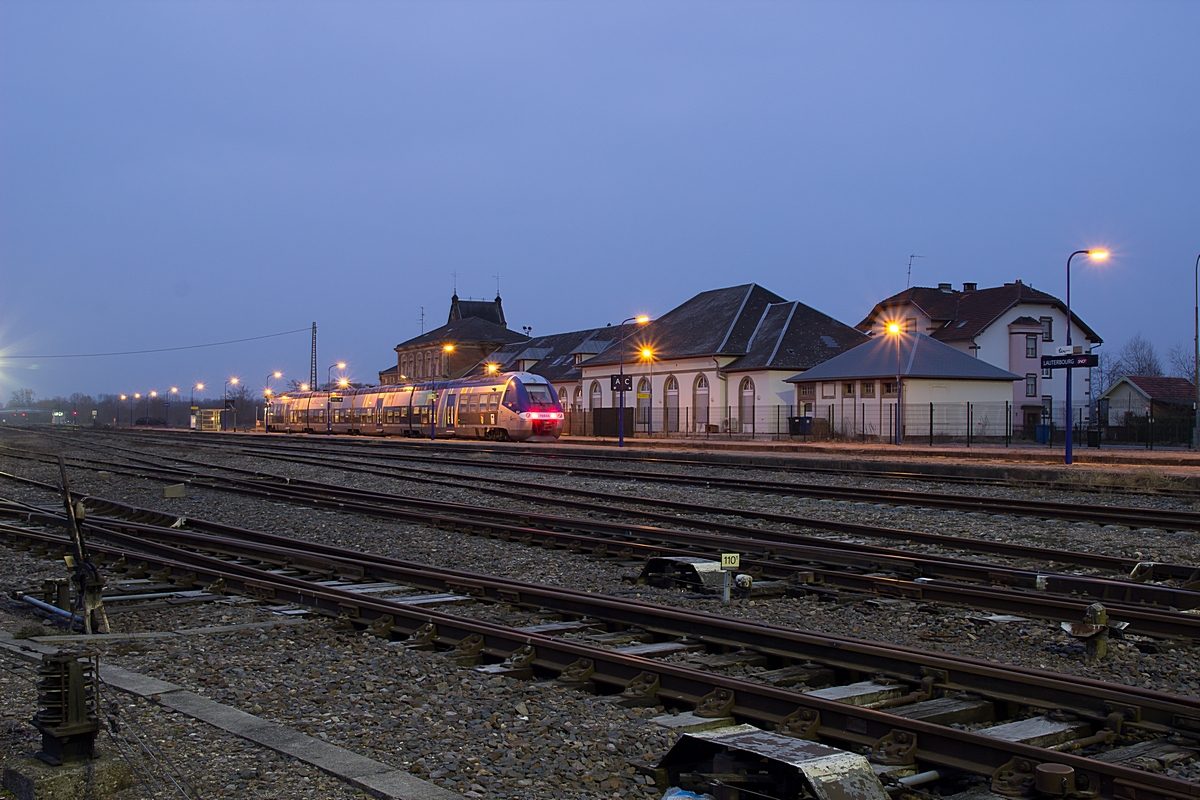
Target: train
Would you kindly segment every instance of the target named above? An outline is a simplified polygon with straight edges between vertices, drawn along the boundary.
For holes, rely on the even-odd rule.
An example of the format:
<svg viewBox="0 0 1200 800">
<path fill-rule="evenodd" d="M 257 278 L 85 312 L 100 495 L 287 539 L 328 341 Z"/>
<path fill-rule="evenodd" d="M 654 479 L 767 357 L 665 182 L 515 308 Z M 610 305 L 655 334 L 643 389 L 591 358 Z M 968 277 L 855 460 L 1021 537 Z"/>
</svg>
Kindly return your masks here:
<svg viewBox="0 0 1200 800">
<path fill-rule="evenodd" d="M 561 435 L 565 416 L 557 394 L 545 378 L 525 371 L 411 384 L 328 391 L 289 392 L 271 399 L 267 430 L 290 433 L 324 433 L 442 438 L 476 438 L 500 441 L 555 441 Z"/>
</svg>

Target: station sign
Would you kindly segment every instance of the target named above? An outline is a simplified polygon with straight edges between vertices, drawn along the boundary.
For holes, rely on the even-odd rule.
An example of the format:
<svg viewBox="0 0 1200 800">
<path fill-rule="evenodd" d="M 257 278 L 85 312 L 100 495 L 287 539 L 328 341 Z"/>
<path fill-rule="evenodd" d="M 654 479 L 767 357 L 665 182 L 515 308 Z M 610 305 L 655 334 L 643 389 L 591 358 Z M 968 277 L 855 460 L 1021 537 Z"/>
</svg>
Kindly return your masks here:
<svg viewBox="0 0 1200 800">
<path fill-rule="evenodd" d="M 613 392 L 633 392 L 633 375 L 614 374 L 610 376 L 610 390 Z"/>
<path fill-rule="evenodd" d="M 1094 367 L 1098 365 L 1098 356 L 1093 354 L 1079 354 L 1075 355 L 1067 355 L 1045 356 L 1041 356 L 1041 366 L 1043 369 L 1066 368 L 1083 368 Z"/>
</svg>

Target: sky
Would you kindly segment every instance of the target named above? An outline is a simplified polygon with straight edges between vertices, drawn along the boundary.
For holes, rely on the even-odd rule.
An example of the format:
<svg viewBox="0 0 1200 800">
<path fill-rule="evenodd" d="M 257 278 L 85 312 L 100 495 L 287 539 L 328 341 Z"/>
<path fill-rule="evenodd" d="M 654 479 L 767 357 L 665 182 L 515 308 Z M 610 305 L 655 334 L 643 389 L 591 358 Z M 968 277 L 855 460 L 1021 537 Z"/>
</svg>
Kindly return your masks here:
<svg viewBox="0 0 1200 800">
<path fill-rule="evenodd" d="M 445 322 L 451 293 L 490 300 L 500 288 L 509 327 L 547 334 L 664 313 L 700 291 L 753 282 L 854 325 L 882 298 L 904 289 L 911 254 L 913 285 L 1025 282 L 1062 298 L 1067 255 L 1080 248 L 1107 247 L 1114 255 L 1103 266 L 1075 259 L 1071 307 L 1115 350 L 1139 332 L 1160 349 L 1193 345 L 1195 267 L 1200 238 L 1200 4 L 1163 2 L 252 2 L 0 2 L 0 402 L 18 387 L 45 396 L 146 391 L 203 382 L 218 395 L 231 375 L 260 388 L 269 372 L 307 380 L 312 322 L 318 323 L 320 376 L 340 360 L 349 378 L 370 383 L 395 360 L 395 344 Z M 171 352 L 88 358 L 51 357 L 181 347 Z M 214 348 L 192 346 L 288 333 Z"/>
</svg>

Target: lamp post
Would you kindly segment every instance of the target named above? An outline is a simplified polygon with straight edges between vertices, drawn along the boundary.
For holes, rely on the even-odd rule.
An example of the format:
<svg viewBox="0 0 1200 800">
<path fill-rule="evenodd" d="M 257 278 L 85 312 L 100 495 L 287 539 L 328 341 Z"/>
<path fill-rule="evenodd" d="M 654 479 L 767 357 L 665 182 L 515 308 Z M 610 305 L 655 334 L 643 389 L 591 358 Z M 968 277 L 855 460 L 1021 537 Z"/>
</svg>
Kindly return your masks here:
<svg viewBox="0 0 1200 800">
<path fill-rule="evenodd" d="M 887 324 L 887 332 L 894 336 L 896 341 L 896 395 L 895 435 L 894 442 L 897 446 L 901 445 L 901 422 L 902 418 L 901 409 L 901 327 L 896 321 Z"/>
<path fill-rule="evenodd" d="M 1198 255 L 1195 268 L 1196 282 L 1195 349 L 1194 378 L 1196 393 L 1196 406 L 1195 410 L 1196 418 L 1193 433 L 1193 448 L 1200 447 L 1200 255 Z"/>
<path fill-rule="evenodd" d="M 170 428 L 169 421 L 169 412 L 171 395 L 180 393 L 178 387 L 171 387 L 164 403 L 165 428 Z"/>
<path fill-rule="evenodd" d="M 1095 249 L 1093 250 L 1077 250 L 1068 257 L 1066 267 L 1066 301 L 1067 309 L 1066 332 L 1066 343 L 1069 350 L 1072 343 L 1071 331 L 1072 319 L 1070 299 L 1070 274 L 1071 260 L 1077 255 L 1087 255 L 1094 260 L 1105 260 L 1109 254 L 1106 250 Z M 1065 454 L 1064 463 L 1068 465 L 1073 464 L 1072 435 L 1072 367 L 1066 367 Z"/>
<path fill-rule="evenodd" d="M 195 409 L 194 393 L 196 389 L 204 390 L 205 386 L 203 383 L 196 383 L 191 388 L 189 406 L 189 429 L 195 429 Z"/>
<path fill-rule="evenodd" d="M 264 433 L 269 433 L 269 411 L 270 401 L 272 394 L 272 390 L 270 386 L 270 381 L 271 377 L 278 379 L 282 377 L 281 371 L 275 371 L 266 377 L 264 395 L 264 410 L 263 415 L 264 429 Z"/>
<path fill-rule="evenodd" d="M 119 397 L 120 401 L 124 401 L 127 399 L 127 395 L 121 394 Z M 117 427 L 119 427 L 119 420 L 120 416 L 119 403 L 118 406 L 118 414 L 116 419 L 117 421 Z M 131 424 L 132 422 L 132 411 L 131 413 Z"/>
<path fill-rule="evenodd" d="M 653 401 L 654 397 L 653 386 L 653 352 L 651 348 L 643 348 L 640 353 L 642 360 L 648 364 L 649 375 L 648 408 L 647 420 L 645 420 L 647 428 L 647 433 L 652 435 L 653 431 Z"/>
<path fill-rule="evenodd" d="M 331 411 L 330 404 L 330 398 L 332 394 L 331 379 L 330 375 L 333 368 L 343 369 L 347 366 L 345 362 L 339 362 L 327 368 L 327 393 L 326 409 L 327 435 L 331 435 L 331 420 L 330 415 Z"/>
<path fill-rule="evenodd" d="M 626 337 L 624 330 L 624 325 L 635 320 L 640 326 L 649 322 L 649 316 L 641 315 L 622 321 L 619 327 L 621 333 L 618 346 L 619 364 L 619 394 L 618 435 L 618 447 L 623 447 L 624 435 L 623 419 L 625 402 L 625 394 L 623 376 L 623 370 L 624 354 L 623 343 Z"/>
<path fill-rule="evenodd" d="M 222 425 L 222 430 L 224 431 L 228 429 L 226 422 L 226 412 L 228 409 L 228 389 L 229 385 L 237 385 L 239 381 L 238 377 L 233 377 L 225 382 L 223 393 Z"/>
</svg>

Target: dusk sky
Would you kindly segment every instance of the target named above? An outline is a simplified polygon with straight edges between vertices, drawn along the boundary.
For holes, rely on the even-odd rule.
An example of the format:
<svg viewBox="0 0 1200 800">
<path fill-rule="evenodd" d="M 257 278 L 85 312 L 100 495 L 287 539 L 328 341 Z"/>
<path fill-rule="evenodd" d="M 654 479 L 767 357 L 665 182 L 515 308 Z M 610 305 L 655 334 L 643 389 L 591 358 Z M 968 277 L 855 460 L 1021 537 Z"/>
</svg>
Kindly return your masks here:
<svg viewBox="0 0 1200 800">
<path fill-rule="evenodd" d="M 310 336 L 304 333 L 228 346 L 146 355 L 65 359 L 45 356 L 190 346 L 319 326 L 319 371 L 342 359 L 351 378 L 374 383 L 402 341 L 445 322 L 455 277 L 460 297 L 492 298 L 498 276 L 510 328 L 545 334 L 619 322 L 637 313 L 662 314 L 700 291 L 753 281 L 854 325 L 881 299 L 904 288 L 911 253 L 913 285 L 1025 282 L 1062 298 L 1066 256 L 1077 248 L 1108 247 L 1114 256 L 1102 266 L 1075 261 L 1072 307 L 1115 350 L 1139 331 L 1159 347 L 1193 346 L 1194 266 L 1200 250 L 1200 11 L 1199 3 L 402 2 L 78 3 L 0 1 L 0 402 L 21 386 L 40 395 L 145 391 L 205 381 L 217 396 L 231 374 L 259 388 L 271 370 L 307 380 Z"/>
</svg>

